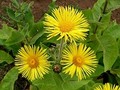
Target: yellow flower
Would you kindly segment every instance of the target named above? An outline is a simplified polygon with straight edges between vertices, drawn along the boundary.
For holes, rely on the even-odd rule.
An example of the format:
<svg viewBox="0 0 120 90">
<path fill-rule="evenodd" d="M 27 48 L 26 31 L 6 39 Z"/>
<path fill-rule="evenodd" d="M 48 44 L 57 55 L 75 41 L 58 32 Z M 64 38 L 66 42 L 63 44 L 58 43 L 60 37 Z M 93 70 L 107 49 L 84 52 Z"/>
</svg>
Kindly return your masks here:
<svg viewBox="0 0 120 90">
<path fill-rule="evenodd" d="M 69 6 L 63 7 L 61 5 L 61 7 L 53 9 L 52 13 L 50 14 L 52 15 L 46 14 L 44 24 L 47 31 L 46 33 L 50 34 L 48 35 L 48 39 L 50 39 L 51 38 L 59 35 L 59 38 L 56 40 L 62 39 L 60 38 L 64 38 L 66 43 L 67 40 L 74 41 L 79 39 L 84 40 L 85 40 L 85 38 L 87 35 L 87 31 L 89 31 L 88 28 L 89 25 L 86 19 L 81 11 L 80 12 L 76 9 L 73 9 L 75 8 Z"/>
<path fill-rule="evenodd" d="M 46 55 L 46 50 L 42 48 L 34 46 L 26 46 L 26 45 L 20 49 L 18 53 L 18 55 L 16 55 L 15 64 L 15 65 L 18 69 L 21 74 L 22 72 L 22 76 L 26 78 L 27 78 L 32 81 L 33 80 L 39 78 L 43 78 L 43 75 L 47 73 L 48 73 L 49 68 L 50 64 L 47 60 L 48 58 L 47 53 Z"/>
<path fill-rule="evenodd" d="M 79 80 L 81 80 L 87 78 L 87 76 L 89 76 L 94 72 L 96 67 L 97 67 L 97 63 L 98 63 L 96 59 L 96 54 L 95 56 L 93 49 L 92 51 L 90 47 L 87 48 L 86 45 L 82 44 L 82 43 L 77 47 L 76 43 L 72 43 L 74 44 L 69 45 L 67 49 L 66 47 L 63 51 L 63 59 L 61 60 L 61 64 L 64 65 L 63 68 L 63 72 L 67 74 L 67 73 L 73 77 L 75 73 Z"/>
<path fill-rule="evenodd" d="M 120 90 L 120 87 L 117 85 L 113 85 L 109 83 L 106 83 L 106 84 L 102 86 L 100 85 L 93 90 Z"/>
</svg>

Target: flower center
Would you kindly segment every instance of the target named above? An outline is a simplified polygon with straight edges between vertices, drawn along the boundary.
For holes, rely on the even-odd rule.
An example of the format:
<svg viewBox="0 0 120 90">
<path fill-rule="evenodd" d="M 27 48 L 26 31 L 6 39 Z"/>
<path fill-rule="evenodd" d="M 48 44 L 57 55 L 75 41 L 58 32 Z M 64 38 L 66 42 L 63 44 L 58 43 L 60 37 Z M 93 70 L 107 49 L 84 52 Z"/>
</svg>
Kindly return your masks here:
<svg viewBox="0 0 120 90">
<path fill-rule="evenodd" d="M 74 58 L 73 56 L 73 62 L 76 66 L 81 67 L 82 66 L 84 62 L 83 58 L 79 56 L 75 56 Z"/>
<path fill-rule="evenodd" d="M 60 23 L 60 27 L 59 25 L 60 29 L 60 31 L 64 32 L 68 32 L 72 30 L 73 26 L 73 23 L 65 21 L 65 22 Z"/>
<path fill-rule="evenodd" d="M 29 62 L 28 62 L 30 67 L 32 68 L 36 68 L 38 66 L 39 62 L 38 63 L 37 59 L 33 58 L 32 59 L 31 58 Z"/>
</svg>

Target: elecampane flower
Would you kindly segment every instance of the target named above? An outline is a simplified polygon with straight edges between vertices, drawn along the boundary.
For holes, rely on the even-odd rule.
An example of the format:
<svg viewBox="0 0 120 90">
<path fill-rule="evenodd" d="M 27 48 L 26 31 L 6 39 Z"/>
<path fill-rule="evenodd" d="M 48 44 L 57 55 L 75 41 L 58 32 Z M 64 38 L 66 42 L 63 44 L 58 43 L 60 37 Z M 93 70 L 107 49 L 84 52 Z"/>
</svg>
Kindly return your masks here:
<svg viewBox="0 0 120 90">
<path fill-rule="evenodd" d="M 109 83 L 104 84 L 106 85 L 100 85 L 93 90 L 120 90 L 120 87 L 117 85 L 113 85 Z"/>
<path fill-rule="evenodd" d="M 80 81 L 81 80 L 87 78 L 87 76 L 90 76 L 95 70 L 95 69 L 97 66 L 98 61 L 96 59 L 96 54 L 95 56 L 93 49 L 92 51 L 90 47 L 87 48 L 86 45 L 85 45 L 81 43 L 78 47 L 76 43 L 72 43 L 74 44 L 69 45 L 67 49 L 66 47 L 63 51 L 63 60 L 62 58 L 61 63 L 63 66 L 63 72 L 67 74 L 67 73 L 73 77 L 76 73 L 76 75 Z"/>
<path fill-rule="evenodd" d="M 50 64 L 47 60 L 48 58 L 47 53 L 46 55 L 46 50 L 42 48 L 34 46 L 26 46 L 26 45 L 20 49 L 18 53 L 18 55 L 16 55 L 15 64 L 15 65 L 18 69 L 21 74 L 22 72 L 22 75 L 32 81 L 33 80 L 39 78 L 43 78 L 43 75 L 47 73 L 48 73 L 49 68 Z"/>
<path fill-rule="evenodd" d="M 74 8 L 69 6 L 64 7 L 60 6 L 62 7 L 56 8 L 53 10 L 51 15 L 47 14 L 46 13 L 44 24 L 48 34 L 49 34 L 48 37 L 49 40 L 51 38 L 59 35 L 59 38 L 56 40 L 62 39 L 60 38 L 64 38 L 66 43 L 67 40 L 74 41 L 78 39 L 86 40 L 85 39 L 85 38 L 87 35 L 87 31 L 89 31 L 88 27 L 89 25 L 87 21 L 82 12 L 77 10 L 78 9 L 74 9 Z"/>
</svg>

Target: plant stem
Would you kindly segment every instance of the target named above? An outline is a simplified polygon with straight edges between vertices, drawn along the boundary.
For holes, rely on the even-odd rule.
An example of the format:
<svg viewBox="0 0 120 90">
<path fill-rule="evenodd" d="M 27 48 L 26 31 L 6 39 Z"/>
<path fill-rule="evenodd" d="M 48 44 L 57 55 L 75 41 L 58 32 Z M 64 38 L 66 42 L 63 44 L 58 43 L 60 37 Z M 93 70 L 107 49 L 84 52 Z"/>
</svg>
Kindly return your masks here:
<svg viewBox="0 0 120 90">
<path fill-rule="evenodd" d="M 104 8 L 102 14 L 105 14 L 108 2 L 108 0 L 106 0 L 105 3 Z M 98 25 L 97 25 L 94 31 L 94 34 L 96 34 L 98 27 Z M 99 22 L 101 22 L 102 18 L 102 17 L 101 15 L 98 21 Z"/>
<path fill-rule="evenodd" d="M 62 60 L 62 55 L 63 43 L 64 41 L 62 37 L 60 44 L 60 46 L 59 50 L 57 63 L 60 63 L 61 58 Z"/>
</svg>

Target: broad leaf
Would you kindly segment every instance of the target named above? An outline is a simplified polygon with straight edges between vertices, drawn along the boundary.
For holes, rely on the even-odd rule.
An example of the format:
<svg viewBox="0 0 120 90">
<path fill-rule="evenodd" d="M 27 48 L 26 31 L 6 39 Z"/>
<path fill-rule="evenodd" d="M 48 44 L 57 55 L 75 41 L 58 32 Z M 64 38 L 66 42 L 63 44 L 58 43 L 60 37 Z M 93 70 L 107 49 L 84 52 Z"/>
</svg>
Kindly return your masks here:
<svg viewBox="0 0 120 90">
<path fill-rule="evenodd" d="M 32 38 L 33 37 L 39 32 L 43 32 L 44 28 L 43 30 L 43 22 L 41 21 L 36 22 L 38 23 L 34 23 L 32 28 L 30 29 L 29 34 Z"/>
<path fill-rule="evenodd" d="M 14 84 L 18 77 L 18 71 L 15 67 L 13 68 L 8 72 L 0 83 L 0 90 L 14 90 Z"/>
<path fill-rule="evenodd" d="M 45 79 L 39 79 L 35 80 L 32 82 L 33 86 L 39 89 L 40 90 L 57 90 L 57 86 L 53 76 L 53 73 L 51 71 L 50 73 L 45 75 L 44 78 Z M 58 83 L 59 83 L 59 82 L 58 81 Z M 33 89 L 32 88 L 32 90 L 33 90 Z"/>
<path fill-rule="evenodd" d="M 102 18 L 100 22 L 102 24 L 98 25 L 98 31 L 104 31 L 109 25 L 111 18 L 111 12 L 110 12 L 106 14 L 104 14 L 103 13 Z"/>
<path fill-rule="evenodd" d="M 103 57 L 104 69 L 105 71 L 110 70 L 112 66 L 115 62 L 117 60 L 118 54 L 118 49 L 116 40 L 111 36 L 109 35 L 104 35 L 99 38 L 98 39 L 99 42 L 102 48 L 103 52 Z"/>
<path fill-rule="evenodd" d="M 9 27 L 5 24 L 3 24 L 3 26 L 1 30 L 0 31 L 0 39 L 8 39 L 10 36 L 12 32 L 13 30 L 14 32 L 14 29 L 10 27 Z"/>
<path fill-rule="evenodd" d="M 24 35 L 17 31 L 13 31 L 10 37 L 6 40 L 6 44 L 9 45 L 17 44 L 18 43 L 24 40 Z"/>
<path fill-rule="evenodd" d="M 87 19 L 87 20 L 92 21 L 93 21 L 93 14 L 91 9 L 85 9 L 87 10 L 83 10 L 83 12 L 85 16 Z"/>
<path fill-rule="evenodd" d="M 105 30 L 104 34 L 108 34 L 115 38 L 115 39 L 120 38 L 120 25 L 114 25 L 112 26 L 106 30 Z"/>
<path fill-rule="evenodd" d="M 85 85 L 91 81 L 92 80 L 84 80 L 78 81 L 79 80 L 75 81 L 67 81 L 63 83 L 63 86 L 64 90 L 77 90 L 84 85 Z"/>
<path fill-rule="evenodd" d="M 11 0 L 13 5 L 15 6 L 13 7 L 19 8 L 19 4 L 18 0 Z"/>
<path fill-rule="evenodd" d="M 120 0 L 108 0 L 108 4 L 107 9 L 108 11 L 112 11 L 118 8 L 120 8 Z"/>
<path fill-rule="evenodd" d="M 98 65 L 95 72 L 93 73 L 91 77 L 97 77 L 104 72 L 104 67 L 100 65 Z"/>
<path fill-rule="evenodd" d="M 7 8 L 7 14 L 9 17 L 10 18 L 13 20 L 17 22 L 21 22 L 20 21 L 15 15 L 15 11 L 13 9 L 9 8 Z"/>
<path fill-rule="evenodd" d="M 40 90 L 76 90 L 83 86 L 84 85 L 86 85 L 89 81 L 90 83 L 91 79 L 78 81 L 77 77 L 76 79 L 71 79 L 70 77 L 66 77 L 68 76 L 64 74 L 62 75 L 57 73 L 51 72 L 47 75 L 45 75 L 44 79 L 41 80 L 39 79 L 32 82 L 33 86 L 33 87 L 30 88 L 36 88 L 37 89 L 38 88 Z"/>
<path fill-rule="evenodd" d="M 91 81 L 80 88 L 76 90 L 94 90 L 93 85 L 95 85 L 95 82 L 91 80 Z"/>
<path fill-rule="evenodd" d="M 5 62 L 7 62 L 9 64 L 13 62 L 14 60 L 14 58 L 10 55 L 4 51 L 0 50 L 0 63 Z"/>
<path fill-rule="evenodd" d="M 93 17 L 95 21 L 98 21 L 100 17 L 101 15 L 102 17 L 102 12 L 101 8 L 103 8 L 103 4 L 105 3 L 105 0 L 98 0 L 94 5 L 92 10 L 93 12 Z"/>
<path fill-rule="evenodd" d="M 39 32 L 31 39 L 30 44 L 34 44 L 38 38 L 39 38 L 45 33 L 42 31 L 40 32 Z"/>
<path fill-rule="evenodd" d="M 62 85 L 63 89 L 64 90 L 77 90 L 91 81 L 91 79 L 81 80 L 77 80 L 79 79 L 75 76 L 72 78 L 69 76 L 65 74 L 61 73 L 61 76 L 63 80 L 64 81 Z"/>
</svg>

